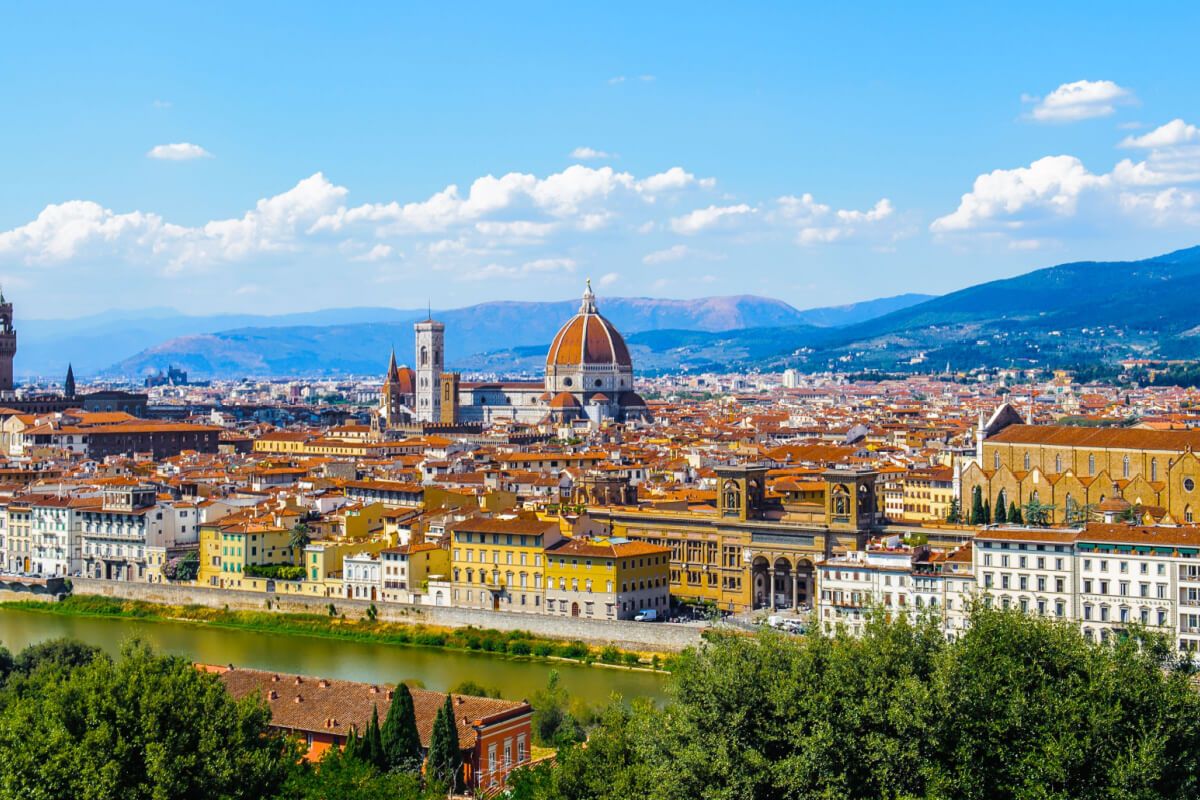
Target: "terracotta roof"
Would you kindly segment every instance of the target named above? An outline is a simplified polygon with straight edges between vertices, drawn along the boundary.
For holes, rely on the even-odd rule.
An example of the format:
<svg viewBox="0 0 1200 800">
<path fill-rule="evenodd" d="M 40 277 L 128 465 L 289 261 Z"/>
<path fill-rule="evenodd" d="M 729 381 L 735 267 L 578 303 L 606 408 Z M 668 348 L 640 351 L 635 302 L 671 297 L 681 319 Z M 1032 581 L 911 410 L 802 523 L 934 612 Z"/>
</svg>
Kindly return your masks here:
<svg viewBox="0 0 1200 800">
<path fill-rule="evenodd" d="M 346 735 L 353 725 L 361 734 L 369 724 L 373 707 L 377 707 L 381 724 L 391 703 L 387 687 L 381 685 L 289 675 L 249 669 L 233 668 L 219 673 L 232 697 L 239 699 L 260 692 L 272 710 L 271 725 L 292 730 L 322 732 Z M 533 712 L 528 703 L 453 694 L 455 715 L 460 747 L 468 750 L 475 745 L 476 733 L 472 725 L 498 717 Z M 411 689 L 422 747 L 429 747 L 433 723 L 438 710 L 445 702 L 446 694 L 422 689 Z"/>
<path fill-rule="evenodd" d="M 558 555 L 575 555 L 607 558 L 636 556 L 670 554 L 670 548 L 653 545 L 642 541 L 608 542 L 599 542 L 587 539 L 565 539 L 548 548 L 546 552 Z"/>
<path fill-rule="evenodd" d="M 1200 451 L 1200 429 L 1163 431 L 1128 428 L 1103 427 L 1099 428 L 1055 425 L 1011 425 L 988 439 L 987 443 L 1053 445 L 1061 446 L 1163 451 L 1178 452 L 1189 449 Z"/>
<path fill-rule="evenodd" d="M 562 366 L 569 367 L 592 364 L 631 366 L 632 362 L 624 339 L 612 324 L 595 310 L 594 304 L 589 306 L 585 302 L 585 307 L 564 325 L 555 336 L 547 355 L 547 366 Z"/>
<path fill-rule="evenodd" d="M 483 532 L 485 533 L 539 535 L 558 529 L 558 522 L 514 518 L 510 519 L 478 517 L 460 522 L 450 527 L 455 531 Z"/>
</svg>

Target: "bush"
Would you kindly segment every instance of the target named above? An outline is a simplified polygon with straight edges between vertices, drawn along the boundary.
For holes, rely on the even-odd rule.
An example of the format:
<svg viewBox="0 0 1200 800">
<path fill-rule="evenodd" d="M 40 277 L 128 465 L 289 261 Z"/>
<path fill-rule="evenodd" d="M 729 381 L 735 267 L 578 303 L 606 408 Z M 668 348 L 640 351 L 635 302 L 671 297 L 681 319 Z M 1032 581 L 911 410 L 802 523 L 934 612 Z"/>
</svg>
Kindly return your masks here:
<svg viewBox="0 0 1200 800">
<path fill-rule="evenodd" d="M 624 663 L 630 666 L 634 666 L 640 663 L 640 658 L 638 654 L 634 652 L 626 652 L 622 654 L 622 659 Z"/>
<path fill-rule="evenodd" d="M 507 649 L 510 654 L 523 656 L 530 655 L 532 649 L 529 643 L 524 640 L 516 640 L 509 643 Z"/>
<path fill-rule="evenodd" d="M 611 664 L 616 664 L 620 658 L 620 651 L 614 645 L 610 644 L 602 648 L 599 654 L 599 660 L 604 663 Z"/>
<path fill-rule="evenodd" d="M 552 655 L 554 651 L 554 646 L 548 642 L 539 642 L 533 645 L 532 650 L 533 654 L 540 657 L 548 657 Z"/>
<path fill-rule="evenodd" d="M 561 657 L 566 658 L 580 660 L 587 656 L 590 650 L 584 643 L 577 641 L 567 643 L 558 645 L 555 649 L 555 654 Z"/>
</svg>

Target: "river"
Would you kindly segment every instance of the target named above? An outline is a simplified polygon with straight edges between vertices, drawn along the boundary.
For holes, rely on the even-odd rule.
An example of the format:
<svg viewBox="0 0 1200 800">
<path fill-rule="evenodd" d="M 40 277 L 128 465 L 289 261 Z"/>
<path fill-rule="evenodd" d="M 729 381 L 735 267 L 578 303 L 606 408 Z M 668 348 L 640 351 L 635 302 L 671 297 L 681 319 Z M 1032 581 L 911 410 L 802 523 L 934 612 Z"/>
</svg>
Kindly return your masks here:
<svg viewBox="0 0 1200 800">
<path fill-rule="evenodd" d="M 123 640 L 136 635 L 152 644 L 159 652 L 184 656 L 194 661 L 373 683 L 394 683 L 415 678 L 427 689 L 444 691 L 466 679 L 498 690 L 506 699 L 530 699 L 536 690 L 545 686 L 551 668 L 559 671 L 562 685 L 573 695 L 591 704 L 603 704 L 614 692 L 626 698 L 647 697 L 661 703 L 664 696 L 665 675 L 556 662 L 527 660 L 451 649 L 408 647 L 214 627 L 198 623 L 166 622 L 43 613 L 0 607 L 0 643 L 14 653 L 32 643 L 68 635 L 116 654 Z"/>
</svg>

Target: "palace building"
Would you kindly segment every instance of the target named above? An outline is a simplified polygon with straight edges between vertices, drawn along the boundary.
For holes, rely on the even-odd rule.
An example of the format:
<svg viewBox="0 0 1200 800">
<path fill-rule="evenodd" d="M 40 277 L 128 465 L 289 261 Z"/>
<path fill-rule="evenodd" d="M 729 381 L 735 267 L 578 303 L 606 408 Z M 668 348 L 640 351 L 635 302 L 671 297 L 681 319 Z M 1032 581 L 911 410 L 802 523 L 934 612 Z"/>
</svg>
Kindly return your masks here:
<svg viewBox="0 0 1200 800">
<path fill-rule="evenodd" d="M 1079 523 L 1104 516 L 1106 512 L 1138 506 L 1158 523 L 1191 523 L 1200 516 L 1200 430 L 1165 431 L 1130 428 L 1098 428 L 1052 425 L 1007 424 L 1001 427 L 980 424 L 977 446 L 978 457 L 962 473 L 960 503 L 969 510 L 976 486 L 992 508 L 1026 505 L 1031 499 L 1053 507 L 1050 521 Z"/>
<path fill-rule="evenodd" d="M 393 353 L 382 393 L 378 415 L 380 427 L 395 427 L 405 422 L 456 423 L 490 423 L 503 420 L 532 423 L 588 420 L 594 423 L 643 419 L 649 415 L 645 401 L 633 390 L 633 364 L 627 345 L 616 327 L 599 313 L 595 296 L 588 281 L 578 313 L 561 327 L 548 350 L 543 382 L 465 382 L 458 373 L 444 372 L 444 324 L 430 319 L 415 324 L 416 369 L 397 368 Z"/>
</svg>

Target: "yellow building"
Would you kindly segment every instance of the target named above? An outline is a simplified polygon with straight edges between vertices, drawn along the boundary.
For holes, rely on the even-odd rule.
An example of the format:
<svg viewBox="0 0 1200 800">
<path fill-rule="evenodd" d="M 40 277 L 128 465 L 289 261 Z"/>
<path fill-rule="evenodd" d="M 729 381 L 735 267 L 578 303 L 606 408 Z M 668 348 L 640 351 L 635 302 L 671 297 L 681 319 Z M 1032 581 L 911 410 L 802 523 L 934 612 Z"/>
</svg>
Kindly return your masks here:
<svg viewBox="0 0 1200 800">
<path fill-rule="evenodd" d="M 305 569 L 305 582 L 315 587 L 333 580 L 342 581 L 343 558 L 361 553 L 377 553 L 393 544 L 385 539 L 380 538 L 372 541 L 352 541 L 318 540 L 310 542 L 304 549 L 303 558 L 303 565 Z M 321 590 L 322 596 L 337 596 L 327 594 Z M 308 593 L 318 593 L 314 590 Z"/>
<path fill-rule="evenodd" d="M 937 468 L 918 468 L 910 470 L 903 478 L 903 516 L 904 520 L 941 522 L 947 520 L 955 495 L 953 477 L 953 469 L 939 467 Z"/>
<path fill-rule="evenodd" d="M 233 522 L 226 521 L 200 525 L 200 564 L 196 582 L 201 585 L 240 589 L 254 589 L 259 587 L 244 575 L 246 565 L 294 565 L 296 554 L 290 543 L 291 531 L 277 526 L 271 521 L 241 519 Z"/>
<path fill-rule="evenodd" d="M 544 550 L 563 538 L 557 522 L 505 516 L 501 517 L 475 517 L 452 526 L 452 588 L 454 605 L 470 608 L 538 613 L 543 611 Z"/>
<path fill-rule="evenodd" d="M 389 508 L 379 501 L 363 505 L 346 506 L 339 510 L 342 522 L 341 529 L 341 534 L 343 538 L 358 540 L 368 539 L 384 534 Z"/>
<path fill-rule="evenodd" d="M 428 593 L 429 580 L 444 580 L 451 574 L 451 552 L 433 543 L 417 543 L 387 548 L 380 551 L 382 574 L 382 599 L 386 601 L 405 603 L 419 602 L 419 597 Z M 434 605 L 449 605 L 449 598 L 443 597 L 440 604 L 435 596 Z"/>
<path fill-rule="evenodd" d="M 670 608 L 670 548 L 622 539 L 581 539 L 563 539 L 546 549 L 546 613 L 563 616 L 615 619 L 631 619 L 643 610 L 653 610 L 665 616 Z"/>
<path fill-rule="evenodd" d="M 254 440 L 253 451 L 257 453 L 292 454 L 302 454 L 306 452 L 306 443 L 316 438 L 316 434 L 309 432 L 278 431 L 264 434 Z"/>
</svg>

